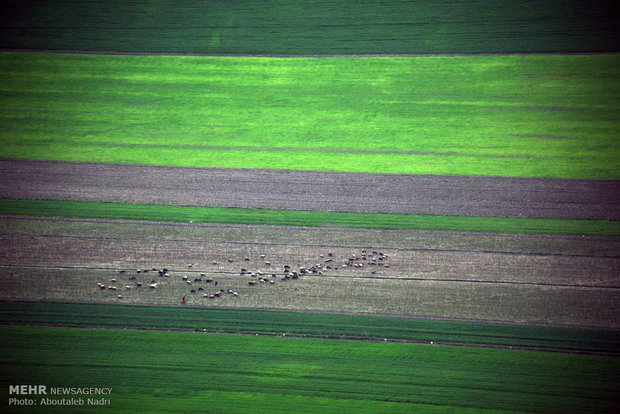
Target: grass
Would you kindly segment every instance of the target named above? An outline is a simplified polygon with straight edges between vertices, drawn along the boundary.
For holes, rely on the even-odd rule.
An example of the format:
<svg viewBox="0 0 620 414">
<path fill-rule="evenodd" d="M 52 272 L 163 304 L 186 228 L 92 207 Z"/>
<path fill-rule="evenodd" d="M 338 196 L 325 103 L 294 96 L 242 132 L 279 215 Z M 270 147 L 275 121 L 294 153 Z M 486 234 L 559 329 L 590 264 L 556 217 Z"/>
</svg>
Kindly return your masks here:
<svg viewBox="0 0 620 414">
<path fill-rule="evenodd" d="M 147 0 L 130 4 L 120 0 L 105 1 L 59 0 L 39 2 L 25 0 L 4 8 L 0 22 L 0 46 L 17 48 L 99 50 L 162 52 L 325 54 L 344 53 L 476 53 L 483 52 L 616 51 L 618 13 L 612 2 L 575 0 L 518 3 L 508 0 L 497 1 L 474 0 L 463 3 L 450 1 L 416 2 L 405 0 L 367 0 L 353 4 L 343 0 L 274 0 L 267 3 L 253 0 L 200 2 L 196 1 L 167 1 Z"/>
<path fill-rule="evenodd" d="M 610 236 L 620 236 L 620 226 L 618 222 L 606 220 L 553 219 L 541 218 L 514 218 L 416 215 L 336 212 L 316 212 L 284 210 L 228 208 L 134 204 L 99 202 L 0 199 L 0 214 L 46 217 L 65 217 L 184 222 L 205 223 L 227 223 L 242 224 L 381 229 L 416 230 L 527 234 Z"/>
<path fill-rule="evenodd" d="M 0 111 L 0 157 L 31 159 L 190 166 L 392 173 L 619 179 L 620 152 L 617 145 L 620 86 L 619 55 L 486 56 L 346 59 L 340 58 L 277 58 L 71 55 L 36 53 L 0 53 L 2 107 Z"/>
<path fill-rule="evenodd" d="M 120 412 L 180 412 L 199 409 L 217 412 L 318 412 L 441 412 L 495 410 L 499 412 L 584 412 L 613 411 L 618 383 L 618 359 L 605 357 L 467 348 L 439 347 L 408 344 L 335 341 L 313 339 L 165 332 L 2 326 L 0 340 L 3 351 L 0 361 L 2 368 L 2 399 L 8 401 L 8 383 L 44 384 L 50 387 L 112 387 L 111 405 L 100 410 Z M 19 412 L 41 412 L 36 408 Z"/>
<path fill-rule="evenodd" d="M 276 335 L 356 339 L 425 342 L 508 347 L 516 347 L 616 354 L 620 353 L 620 332 L 616 330 L 601 330 L 561 327 L 418 319 L 379 316 L 261 310 L 246 310 L 213 308 L 124 305 L 40 302 L 18 302 L 0 301 L 0 314 L 4 323 L 61 325 L 91 327 L 98 326 L 164 330 L 169 329 Z"/>
</svg>

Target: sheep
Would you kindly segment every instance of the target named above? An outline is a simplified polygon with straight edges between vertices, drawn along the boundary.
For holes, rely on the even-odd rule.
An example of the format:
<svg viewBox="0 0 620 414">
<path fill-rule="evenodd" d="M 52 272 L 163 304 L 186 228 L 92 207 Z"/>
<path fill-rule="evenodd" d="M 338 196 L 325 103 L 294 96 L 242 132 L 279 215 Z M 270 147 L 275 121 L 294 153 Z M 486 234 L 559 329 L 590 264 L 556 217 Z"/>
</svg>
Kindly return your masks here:
<svg viewBox="0 0 620 414">
<path fill-rule="evenodd" d="M 196 293 L 196 290 L 195 289 L 191 289 L 190 292 L 191 293 Z"/>
<path fill-rule="evenodd" d="M 229 258 L 228 261 L 229 263 L 233 263 L 233 259 L 231 258 Z"/>
<path fill-rule="evenodd" d="M 212 263 L 213 265 L 217 265 L 218 263 L 218 262 L 214 260 Z"/>
<path fill-rule="evenodd" d="M 206 278 L 206 283 L 212 283 L 213 281 L 213 279 L 209 278 L 207 280 Z"/>
<path fill-rule="evenodd" d="M 137 283 L 136 286 L 138 287 L 142 287 L 142 284 L 141 283 Z"/>
<path fill-rule="evenodd" d="M 155 283 L 151 283 L 150 285 L 149 283 L 149 288 L 153 289 L 157 288 L 157 284 Z"/>
<path fill-rule="evenodd" d="M 187 264 L 187 267 L 191 269 L 192 267 L 193 269 L 194 263 L 189 263 L 191 264 Z"/>
<path fill-rule="evenodd" d="M 256 285 L 256 281 L 249 281 L 248 284 L 249 286 L 253 286 Z"/>
<path fill-rule="evenodd" d="M 238 293 L 237 292 L 233 292 L 233 296 L 236 297 L 238 297 Z"/>
<path fill-rule="evenodd" d="M 113 279 L 110 280 L 111 283 L 116 283 L 117 281 L 117 280 L 113 278 Z"/>
<path fill-rule="evenodd" d="M 263 259 L 267 256 L 265 254 L 261 254 L 260 257 L 262 259 Z"/>
<path fill-rule="evenodd" d="M 122 295 L 119 294 L 117 297 L 119 298 L 117 299 L 122 299 Z"/>
<path fill-rule="evenodd" d="M 188 276 L 184 275 L 183 277 L 182 275 L 182 280 L 185 281 L 189 280 L 188 279 Z"/>
<path fill-rule="evenodd" d="M 131 288 L 132 287 L 128 285 L 126 286 L 125 287 L 126 290 L 130 290 Z"/>
<path fill-rule="evenodd" d="M 200 277 L 204 277 L 207 275 L 204 273 L 200 273 Z"/>
</svg>

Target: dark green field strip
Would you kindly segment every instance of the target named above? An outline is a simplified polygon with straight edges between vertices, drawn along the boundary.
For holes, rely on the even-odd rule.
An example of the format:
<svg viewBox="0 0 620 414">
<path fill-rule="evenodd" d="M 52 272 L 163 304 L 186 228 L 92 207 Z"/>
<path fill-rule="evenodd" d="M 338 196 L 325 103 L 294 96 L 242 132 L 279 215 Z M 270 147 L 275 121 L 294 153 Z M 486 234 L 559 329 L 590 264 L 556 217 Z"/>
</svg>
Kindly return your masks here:
<svg viewBox="0 0 620 414">
<path fill-rule="evenodd" d="M 522 55 L 500 56 L 337 58 L 276 58 L 164 56 L 122 56 L 39 53 L 0 53 L 0 98 L 0 158 L 172 166 L 407 174 L 604 179 L 618 179 L 620 154 L 617 143 L 620 105 L 620 55 Z"/>
<path fill-rule="evenodd" d="M 476 322 L 433 320 L 377 316 L 281 311 L 204 308 L 90 304 L 82 303 L 0 302 L 0 318 L 4 323 L 88 326 L 125 327 L 148 329 L 170 329 L 277 335 L 283 334 L 316 337 L 381 340 L 446 343 L 451 344 L 543 349 L 595 353 L 620 354 L 620 331 L 543 326 L 532 326 Z"/>
<path fill-rule="evenodd" d="M 129 3 L 119 0 L 108 1 L 60 0 L 41 2 L 31 0 L 9 3 L 0 13 L 0 47 L 39 49 L 59 49 L 150 52 L 190 52 L 236 54 L 284 54 L 441 53 L 591 51 L 618 50 L 617 10 L 612 1 L 557 0 L 516 2 L 510 1 L 475 0 L 461 3 L 444 0 L 417 2 L 406 0 L 366 0 L 353 3 L 345 0 L 277 0 L 266 2 L 254 0 L 230 1 L 165 1 L 149 0 Z"/>
<path fill-rule="evenodd" d="M 405 412 L 482 412 L 487 409 L 497 412 L 612 412 L 617 401 L 618 377 L 620 359 L 611 357 L 457 347 L 439 347 L 411 344 L 340 341 L 318 339 L 124 330 L 74 329 L 55 327 L 0 326 L 0 345 L 3 351 L 0 356 L 0 398 L 6 403 L 10 384 L 42 384 L 48 387 L 111 387 L 110 405 L 96 411 L 115 412 L 326 412 L 348 413 Z M 18 412 L 48 412 L 39 406 Z"/>
<path fill-rule="evenodd" d="M 183 222 L 206 223 L 222 223 L 322 227 L 417 230 L 528 234 L 610 236 L 620 236 L 620 223 L 616 221 L 600 220 L 547 219 L 537 218 L 507 218 L 435 216 L 392 214 L 321 212 L 261 209 L 215 208 L 188 206 L 179 206 L 43 200 L 24 200 L 0 199 L 0 214 L 45 217 L 66 217 Z"/>
</svg>

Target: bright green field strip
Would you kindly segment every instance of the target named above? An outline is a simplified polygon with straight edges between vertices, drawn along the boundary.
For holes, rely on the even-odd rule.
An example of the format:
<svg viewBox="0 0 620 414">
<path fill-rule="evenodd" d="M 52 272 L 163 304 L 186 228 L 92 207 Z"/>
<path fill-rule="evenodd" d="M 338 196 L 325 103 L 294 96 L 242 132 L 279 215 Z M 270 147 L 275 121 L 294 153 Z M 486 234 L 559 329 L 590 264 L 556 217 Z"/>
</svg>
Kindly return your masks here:
<svg viewBox="0 0 620 414">
<path fill-rule="evenodd" d="M 551 219 L 543 218 L 514 218 L 416 215 L 333 212 L 321 212 L 263 209 L 254 209 L 138 204 L 44 200 L 24 200 L 0 199 L 0 214 L 51 217 L 91 218 L 183 222 L 299 226 L 410 230 L 426 230 L 472 232 L 564 235 L 620 236 L 620 222 L 606 220 Z"/>
<path fill-rule="evenodd" d="M 233 333 L 250 333 L 337 338 L 405 340 L 409 341 L 509 347 L 521 347 L 615 354 L 620 354 L 620 331 L 600 330 L 562 327 L 517 325 L 458 321 L 431 320 L 376 316 L 282 311 L 223 309 L 212 308 L 170 307 L 73 303 L 17 302 L 0 302 L 0 316 L 5 323 L 124 327 L 155 329 L 203 330 Z"/>
<path fill-rule="evenodd" d="M 254 168 L 390 173 L 620 179 L 620 149 L 617 138 L 620 133 L 620 55 L 559 55 L 380 58 L 275 58 L 69 55 L 37 53 L 0 53 L 0 99 L 0 157 L 27 159 L 212 167 Z"/>
<path fill-rule="evenodd" d="M 143 0 L 139 2 L 67 0 L 51 0 L 43 2 L 23 0 L 4 7 L 0 19 L 0 47 L 47 49 L 166 52 L 326 54 L 349 53 L 447 53 L 498 52 L 602 51 L 617 50 L 617 10 L 610 1 L 561 0 L 516 2 L 509 0 L 471 0 L 466 2 L 393 0 L 368 0 L 352 2 L 345 0 L 273 0 L 268 2 L 253 0 L 220 1 L 176 0 L 169 1 Z"/>
<path fill-rule="evenodd" d="M 451 412 L 469 409 L 476 412 L 487 409 L 497 412 L 611 412 L 616 401 L 620 359 L 608 357 L 406 344 L 215 334 L 13 326 L 1 326 L 0 342 L 3 351 L 0 357 L 1 399 L 8 401 L 8 384 L 43 384 L 49 387 L 111 387 L 110 406 L 101 408 L 102 412 L 295 412 Z M 39 407 L 19 412 L 48 412 Z"/>
</svg>

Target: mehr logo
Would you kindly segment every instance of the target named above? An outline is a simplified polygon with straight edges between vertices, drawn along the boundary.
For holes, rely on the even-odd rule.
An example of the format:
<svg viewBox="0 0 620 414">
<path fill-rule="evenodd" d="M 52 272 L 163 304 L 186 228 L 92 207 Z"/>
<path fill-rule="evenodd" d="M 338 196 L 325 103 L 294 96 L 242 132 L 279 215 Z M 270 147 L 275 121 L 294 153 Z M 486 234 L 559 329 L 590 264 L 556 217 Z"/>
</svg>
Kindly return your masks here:
<svg viewBox="0 0 620 414">
<path fill-rule="evenodd" d="M 9 385 L 9 394 L 11 395 L 15 394 L 20 395 L 47 395 L 47 387 L 44 385 Z"/>
</svg>

